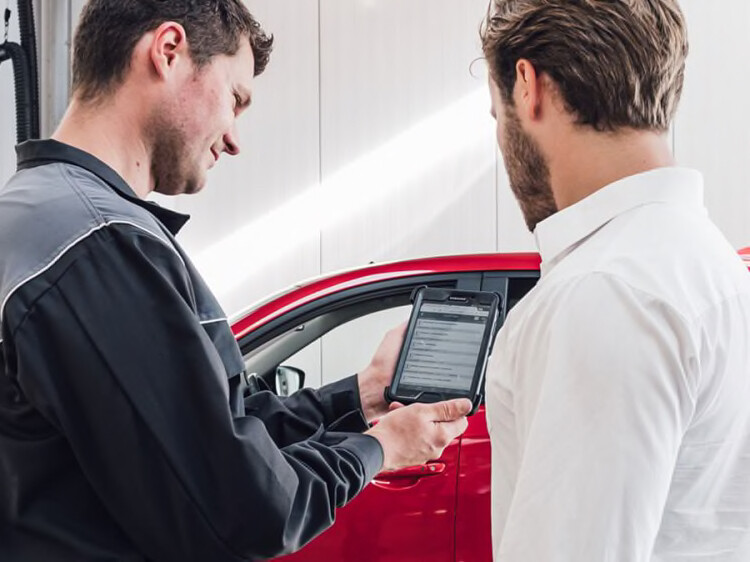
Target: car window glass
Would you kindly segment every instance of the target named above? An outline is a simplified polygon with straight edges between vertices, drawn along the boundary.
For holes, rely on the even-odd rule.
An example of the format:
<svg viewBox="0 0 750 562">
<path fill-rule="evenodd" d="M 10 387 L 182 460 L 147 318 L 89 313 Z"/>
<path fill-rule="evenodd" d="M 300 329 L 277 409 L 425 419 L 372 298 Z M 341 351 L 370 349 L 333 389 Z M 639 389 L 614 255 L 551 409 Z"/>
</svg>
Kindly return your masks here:
<svg viewBox="0 0 750 562">
<path fill-rule="evenodd" d="M 284 361 L 283 365 L 297 367 L 306 372 L 305 386 L 315 387 L 332 382 L 356 373 L 368 365 L 374 353 L 387 331 L 407 320 L 411 311 L 411 304 L 371 313 L 340 325 Z"/>
<path fill-rule="evenodd" d="M 317 339 L 281 363 L 285 366 L 289 366 L 301 369 L 305 374 L 305 387 L 309 387 L 316 388 L 322 385 L 321 366 L 321 339 Z"/>
</svg>

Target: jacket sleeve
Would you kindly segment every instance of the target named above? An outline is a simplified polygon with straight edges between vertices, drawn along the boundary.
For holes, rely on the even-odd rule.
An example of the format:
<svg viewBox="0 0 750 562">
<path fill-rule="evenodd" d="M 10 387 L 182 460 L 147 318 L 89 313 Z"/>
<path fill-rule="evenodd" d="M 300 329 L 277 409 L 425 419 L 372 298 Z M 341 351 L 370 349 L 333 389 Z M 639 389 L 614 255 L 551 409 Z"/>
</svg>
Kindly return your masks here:
<svg viewBox="0 0 750 562">
<path fill-rule="evenodd" d="M 57 266 L 58 275 L 17 321 L 13 331 L 18 381 L 29 400 L 66 438 L 79 465 L 98 496 L 128 536 L 149 559 L 243 560 L 274 556 L 297 549 L 332 524 L 336 507 L 344 505 L 369 482 L 382 465 L 382 451 L 376 440 L 366 435 L 329 432 L 319 423 L 306 440 L 277 446 L 262 420 L 255 415 L 233 416 L 229 404 L 229 384 L 222 362 L 191 308 L 191 288 L 182 263 L 174 250 L 146 234 L 110 228 L 91 236 L 73 262 Z"/>
<path fill-rule="evenodd" d="M 279 447 L 309 438 L 322 426 L 329 430 L 361 433 L 369 427 L 360 408 L 357 376 L 351 376 L 317 389 L 305 388 L 287 398 L 281 398 L 268 391 L 258 392 L 245 398 L 245 413 L 262 419 L 270 436 Z"/>
</svg>

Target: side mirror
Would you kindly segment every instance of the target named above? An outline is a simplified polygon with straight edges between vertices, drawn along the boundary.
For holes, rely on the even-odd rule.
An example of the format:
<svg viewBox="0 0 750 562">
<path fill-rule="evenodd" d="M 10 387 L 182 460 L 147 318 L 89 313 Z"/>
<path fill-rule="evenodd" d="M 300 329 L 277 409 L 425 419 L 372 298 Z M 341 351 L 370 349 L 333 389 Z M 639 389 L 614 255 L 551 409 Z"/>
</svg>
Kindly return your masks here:
<svg viewBox="0 0 750 562">
<path fill-rule="evenodd" d="M 279 396 L 289 396 L 304 387 L 305 377 L 305 372 L 299 368 L 288 366 L 280 366 L 276 368 L 275 383 L 276 394 Z"/>
</svg>

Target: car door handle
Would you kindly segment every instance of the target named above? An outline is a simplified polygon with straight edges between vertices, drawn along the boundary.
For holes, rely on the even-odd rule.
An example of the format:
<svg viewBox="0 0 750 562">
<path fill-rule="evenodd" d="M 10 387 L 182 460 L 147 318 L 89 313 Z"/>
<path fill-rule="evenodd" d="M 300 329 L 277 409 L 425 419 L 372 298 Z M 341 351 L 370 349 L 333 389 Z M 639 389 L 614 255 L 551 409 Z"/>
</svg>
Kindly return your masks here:
<svg viewBox="0 0 750 562">
<path fill-rule="evenodd" d="M 381 472 L 374 477 L 374 482 L 382 484 L 394 483 L 403 480 L 414 480 L 426 477 L 434 476 L 443 473 L 446 468 L 446 464 L 442 462 L 430 462 L 424 465 L 408 467 L 392 471 Z"/>
</svg>

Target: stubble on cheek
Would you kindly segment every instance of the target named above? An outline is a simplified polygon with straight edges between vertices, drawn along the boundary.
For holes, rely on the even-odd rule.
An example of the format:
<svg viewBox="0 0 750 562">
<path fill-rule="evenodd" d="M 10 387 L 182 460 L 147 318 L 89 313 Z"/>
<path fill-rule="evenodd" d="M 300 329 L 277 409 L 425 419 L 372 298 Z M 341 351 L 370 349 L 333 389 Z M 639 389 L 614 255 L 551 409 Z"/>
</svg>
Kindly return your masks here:
<svg viewBox="0 0 750 562">
<path fill-rule="evenodd" d="M 154 191 L 167 195 L 172 195 L 198 192 L 203 186 L 205 176 L 200 173 L 200 163 L 197 155 L 191 155 L 188 135 L 175 123 L 171 121 L 162 113 L 157 113 L 151 119 L 148 128 L 152 149 L 151 154 L 151 175 L 154 182 Z"/>
<path fill-rule="evenodd" d="M 549 167 L 544 156 L 536 142 L 524 131 L 518 117 L 511 109 L 506 109 L 505 115 L 504 133 L 501 146 L 504 160 L 511 188 L 518 202 L 528 228 L 533 232 L 537 224 L 558 211 L 551 187 Z"/>
</svg>

